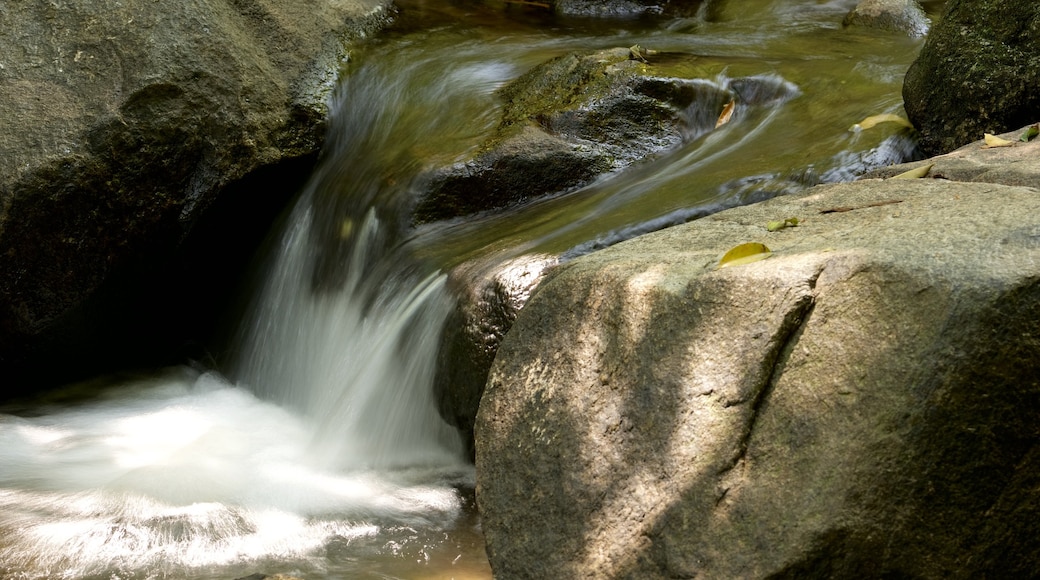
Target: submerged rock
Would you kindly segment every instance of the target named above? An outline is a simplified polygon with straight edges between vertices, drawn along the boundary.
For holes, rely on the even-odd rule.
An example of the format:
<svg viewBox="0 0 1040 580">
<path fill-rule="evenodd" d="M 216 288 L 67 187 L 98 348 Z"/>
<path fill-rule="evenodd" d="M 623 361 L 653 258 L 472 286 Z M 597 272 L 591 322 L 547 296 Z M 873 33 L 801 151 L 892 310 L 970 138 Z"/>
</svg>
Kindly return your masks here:
<svg viewBox="0 0 1040 580">
<path fill-rule="evenodd" d="M 232 224 L 208 230 L 209 246 L 198 254 L 242 263 L 245 255 L 225 252 L 268 224 L 250 225 L 261 216 L 272 216 L 293 192 L 292 162 L 314 156 L 324 136 L 325 97 L 345 52 L 345 42 L 381 25 L 386 16 L 376 0 L 321 2 L 306 10 L 287 0 L 268 0 L 239 4 L 210 0 L 187 3 L 162 3 L 140 0 L 69 5 L 33 0 L 0 6 L 0 144 L 0 312 L 0 372 L 14 384 L 19 373 L 48 373 L 106 357 L 156 338 L 143 312 L 163 312 L 173 320 L 191 317 L 200 299 L 220 292 L 219 274 L 232 268 L 217 263 L 210 274 L 171 262 L 209 209 L 236 195 L 234 204 L 222 207 Z M 147 304 L 141 311 L 132 311 L 131 304 Z M 164 281 L 140 284 L 142 278 Z"/>
<path fill-rule="evenodd" d="M 1040 196 L 1037 189 L 928 179 L 904 179 L 821 186 L 643 236 L 560 266 L 538 287 L 500 347 L 476 421 L 477 496 L 495 577 L 616 578 L 916 577 L 1016 577 L 1039 568 L 1040 506 L 1033 484 L 1040 475 L 1040 337 L 1035 326 L 1040 314 Z M 715 269 L 721 255 L 739 243 L 762 242 L 773 252 L 767 260 Z M 768 233 L 768 222 L 799 217 L 797 226 Z"/>
<path fill-rule="evenodd" d="M 713 130 L 729 102 L 738 117 L 749 107 L 774 105 L 798 94 L 797 88 L 777 77 L 767 76 L 717 80 L 655 77 L 655 59 L 697 59 L 691 55 L 658 55 L 637 46 L 585 53 L 564 55 L 537 67 L 507 85 L 501 92 L 506 104 L 499 127 L 470 161 L 432 172 L 415 208 L 414 223 L 423 223 L 517 205 L 538 198 L 574 190 L 607 173 L 619 171 L 643 159 L 676 148 Z"/>
<path fill-rule="evenodd" d="M 903 89 L 904 106 L 910 120 L 920 132 L 922 149 L 931 155 L 945 153 L 981 138 L 984 133 L 1001 133 L 1035 121 L 1040 115 L 1040 91 L 1035 90 L 1040 82 L 1040 4 L 1031 0 L 977 0 L 972 2 L 949 1 L 941 18 L 932 29 L 920 54 L 907 72 Z"/>
<path fill-rule="evenodd" d="M 605 18 L 630 18 L 644 16 L 689 16 L 707 12 L 711 9 L 714 4 L 718 4 L 721 0 L 547 0 L 546 5 L 558 14 L 571 16 Z"/>
</svg>

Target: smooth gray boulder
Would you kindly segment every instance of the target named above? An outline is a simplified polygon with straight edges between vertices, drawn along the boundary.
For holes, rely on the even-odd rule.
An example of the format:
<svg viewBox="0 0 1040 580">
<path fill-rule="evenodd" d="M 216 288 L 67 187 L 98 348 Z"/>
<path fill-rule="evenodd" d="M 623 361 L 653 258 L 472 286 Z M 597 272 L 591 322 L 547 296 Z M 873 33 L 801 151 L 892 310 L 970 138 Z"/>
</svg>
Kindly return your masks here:
<svg viewBox="0 0 1040 580">
<path fill-rule="evenodd" d="M 946 154 L 922 160 L 890 166 L 871 171 L 868 175 L 872 177 L 887 178 L 917 169 L 928 167 L 927 177 L 965 182 L 988 183 L 1030 187 L 1040 189 L 1040 138 L 1029 139 L 1027 132 L 1033 130 L 1031 125 L 995 136 L 1011 144 L 1007 146 L 995 147 L 987 146 L 983 138 Z"/>
<path fill-rule="evenodd" d="M 30 0 L 0 4 L 0 143 L 0 347 L 0 371 L 16 385 L 21 375 L 34 377 L 87 363 L 149 341 L 159 324 L 135 324 L 131 304 L 149 303 L 142 311 L 169 312 L 171 321 L 192 316 L 194 298 L 221 292 L 218 273 L 232 269 L 246 257 L 232 254 L 208 273 L 181 267 L 175 259 L 208 210 L 234 191 L 235 202 L 224 208 L 227 223 L 214 229 L 198 255 L 218 256 L 250 231 L 252 220 L 291 197 L 290 165 L 315 154 L 324 139 L 325 100 L 347 51 L 347 42 L 383 25 L 388 17 L 379 0 L 285 0 L 164 2 L 142 1 L 68 3 Z M 152 278 L 164 279 L 157 283 L 137 283 Z"/>
<path fill-rule="evenodd" d="M 1040 217 L 1040 193 L 1037 189 L 928 179 L 890 179 L 821 186 L 636 238 L 561 266 L 536 290 L 500 347 L 475 423 L 478 501 L 495 578 L 711 578 L 898 577 L 933 578 L 1022 577 L 1040 569 L 1040 445 Z M 726 250 L 747 242 L 762 242 L 774 252 L 765 260 L 715 269 Z M 798 217 L 798 225 L 769 233 L 768 222 Z"/>
<path fill-rule="evenodd" d="M 1040 91 L 1035 90 L 1040 82 L 1040 4 L 1032 0 L 948 0 L 940 20 L 933 26 L 919 55 L 906 74 L 903 90 L 904 105 L 909 119 L 920 132 L 922 149 L 929 155 L 946 153 L 981 138 L 985 132 L 1002 133 L 1035 121 L 1040 115 Z"/>
<path fill-rule="evenodd" d="M 919 37 L 927 35 L 930 23 L 924 11 L 917 0 L 862 0 L 848 13 L 843 21 L 844 26 L 856 26 L 904 33 L 912 37 Z"/>
</svg>

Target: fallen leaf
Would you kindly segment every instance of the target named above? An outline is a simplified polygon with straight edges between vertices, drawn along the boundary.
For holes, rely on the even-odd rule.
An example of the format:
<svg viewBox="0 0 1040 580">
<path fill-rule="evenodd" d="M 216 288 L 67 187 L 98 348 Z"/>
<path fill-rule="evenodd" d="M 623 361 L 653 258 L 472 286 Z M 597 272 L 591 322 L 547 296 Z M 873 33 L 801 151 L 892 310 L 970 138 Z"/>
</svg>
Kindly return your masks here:
<svg viewBox="0 0 1040 580">
<path fill-rule="evenodd" d="M 771 256 L 772 252 L 763 244 L 755 242 L 751 242 L 738 245 L 728 251 L 719 261 L 717 268 L 721 268 L 731 266 L 745 264 L 765 259 Z"/>
<path fill-rule="evenodd" d="M 735 100 L 731 100 L 730 102 L 725 105 L 717 121 L 715 128 L 717 128 L 729 122 L 731 119 L 735 106 Z"/>
<path fill-rule="evenodd" d="M 879 124 L 889 122 L 896 123 L 912 129 L 913 125 L 907 120 L 895 114 L 888 113 L 870 116 L 851 127 L 850 131 L 857 131 L 869 129 Z"/>
<path fill-rule="evenodd" d="M 899 174 L 892 177 L 892 179 L 916 179 L 925 177 L 934 165 L 935 164 L 928 164 Z"/>
<path fill-rule="evenodd" d="M 1034 124 L 1026 129 L 1020 137 L 1020 141 L 1024 142 L 1028 142 L 1040 135 L 1040 124 Z"/>
<path fill-rule="evenodd" d="M 790 226 L 797 226 L 799 222 L 798 218 L 794 217 L 783 220 L 771 221 L 767 222 L 767 231 L 771 232 L 778 231 Z"/>
<path fill-rule="evenodd" d="M 989 133 L 985 133 L 984 136 L 985 146 L 982 148 L 1010 147 L 1015 144 L 1014 142 L 1001 138 Z"/>
<path fill-rule="evenodd" d="M 638 60 L 645 63 L 648 62 L 645 57 L 648 52 L 639 45 L 637 44 L 630 47 L 630 59 L 634 60 Z"/>
</svg>

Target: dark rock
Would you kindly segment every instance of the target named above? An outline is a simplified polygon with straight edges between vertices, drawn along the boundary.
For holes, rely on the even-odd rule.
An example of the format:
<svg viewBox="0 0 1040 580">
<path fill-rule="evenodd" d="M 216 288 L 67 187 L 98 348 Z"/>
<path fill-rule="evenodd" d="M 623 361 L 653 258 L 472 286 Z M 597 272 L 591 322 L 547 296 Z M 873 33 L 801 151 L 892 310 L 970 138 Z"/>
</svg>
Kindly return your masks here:
<svg viewBox="0 0 1040 580">
<path fill-rule="evenodd" d="M 468 446 L 472 446 L 473 425 L 489 372 L 500 343 L 534 290 L 549 270 L 559 262 L 555 257 L 544 255 L 525 255 L 489 265 L 471 262 L 455 269 L 450 276 L 450 284 L 457 298 L 457 306 L 446 324 L 434 387 L 440 413 L 447 422 L 458 429 Z"/>
<path fill-rule="evenodd" d="M 981 138 L 984 133 L 1001 133 L 1023 126 L 1040 118 L 1040 91 L 1035 90 L 1040 82 L 1040 4 L 1029 0 L 949 0 L 942 18 L 934 25 L 920 54 L 907 73 L 903 89 L 904 105 L 910 120 L 920 131 L 922 148 L 930 155 L 945 153 Z"/>
<path fill-rule="evenodd" d="M 300 179 L 283 173 L 312 158 L 324 138 L 325 97 L 349 39 L 381 25 L 386 16 L 374 1 L 335 3 L 304 11 L 288 0 L 265 0 L 231 5 L 215 0 L 178 4 L 133 0 L 119 4 L 62 5 L 34 0 L 0 6 L 0 111 L 0 189 L 0 370 L 13 386 L 29 373 L 58 371 L 80 354 L 84 361 L 153 338 L 131 335 L 115 321 L 136 318 L 116 297 L 157 291 L 147 310 L 190 314 L 199 296 L 215 291 L 202 280 L 180 285 L 186 294 L 168 296 L 141 280 L 167 278 L 182 265 L 173 262 L 208 210 L 225 194 L 254 186 L 234 213 L 240 220 L 228 222 L 214 242 L 233 240 L 239 226 L 247 238 L 257 227 L 248 219 L 255 215 L 271 216 L 292 193 L 270 187 Z M 243 180 L 263 167 L 284 175 L 268 185 Z M 223 254 L 228 261 L 243 262 L 243 255 Z M 103 303 L 117 310 L 102 314 L 96 309 Z M 222 243 L 209 251 L 221 256 Z"/>
<path fill-rule="evenodd" d="M 1040 503 L 1034 486 L 1040 477 L 1040 336 L 1035 329 L 1040 310 L 1039 196 L 1037 189 L 928 179 L 902 179 L 821 186 L 630 240 L 559 266 L 547 277 L 517 318 L 496 357 L 476 421 L 477 496 L 492 569 L 501 578 L 826 578 L 833 577 L 967 578 L 1028 576 L 1040 566 Z M 716 270 L 720 255 L 739 243 L 762 241 L 774 252 L 769 259 Z M 800 217 L 799 226 L 767 233 L 769 220 Z"/>
<path fill-rule="evenodd" d="M 641 160 L 675 148 L 713 130 L 725 105 L 733 101 L 737 111 L 754 106 L 769 106 L 798 94 L 794 86 L 774 77 L 749 77 L 718 81 L 655 76 L 655 60 L 696 60 L 695 55 L 659 55 L 634 47 L 560 56 L 526 73 L 501 90 L 506 103 L 500 126 L 471 161 L 431 173 L 414 212 L 414 223 L 423 223 L 518 205 L 531 200 L 576 189 L 605 174 L 622 170 Z"/>
</svg>

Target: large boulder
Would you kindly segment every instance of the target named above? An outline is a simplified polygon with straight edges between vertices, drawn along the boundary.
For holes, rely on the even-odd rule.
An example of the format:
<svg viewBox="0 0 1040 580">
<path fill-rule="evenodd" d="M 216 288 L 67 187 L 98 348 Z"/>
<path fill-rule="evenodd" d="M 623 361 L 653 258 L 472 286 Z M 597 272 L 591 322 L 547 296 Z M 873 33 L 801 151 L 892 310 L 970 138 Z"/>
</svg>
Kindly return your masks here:
<svg viewBox="0 0 1040 580">
<path fill-rule="evenodd" d="M 500 90 L 505 103 L 500 124 L 470 160 L 430 172 L 414 212 L 414 223 L 423 223 L 513 206 L 535 199 L 576 189 L 603 175 L 625 169 L 635 163 L 702 136 L 714 129 L 727 105 L 734 119 L 746 114 L 749 108 L 774 106 L 799 94 L 797 87 L 771 75 L 715 80 L 669 76 L 666 71 L 692 70 L 693 54 L 657 54 L 637 46 L 563 55 L 532 69 Z"/>
<path fill-rule="evenodd" d="M 1040 569 L 1040 430 L 1040 193 L 1031 188 L 926 179 L 890 179 L 821 186 L 637 238 L 558 267 L 535 292 L 500 347 L 476 421 L 477 496 L 495 578 L 625 578 L 1024 577 Z M 716 268 L 724 252 L 745 242 L 762 242 L 774 252 L 765 260 Z M 797 216 L 799 225 L 768 232 L 767 223 Z"/>
<path fill-rule="evenodd" d="M 285 179 L 295 160 L 312 158 L 323 140 L 326 96 L 346 51 L 346 42 L 382 25 L 387 17 L 377 0 L 293 0 L 162 2 L 139 0 L 66 4 L 33 0 L 0 5 L 0 139 L 0 288 L 0 372 L 15 385 L 19 373 L 51 372 L 112 353 L 149 339 L 118 327 L 133 303 L 147 302 L 142 311 L 173 312 L 172 320 L 189 313 L 193 296 L 216 294 L 221 284 L 202 273 L 169 265 L 210 208 L 221 206 L 229 221 L 206 230 L 212 235 L 198 255 L 227 258 L 213 272 L 227 271 L 244 258 L 223 253 L 256 228 L 250 225 L 257 215 L 270 216 L 291 196 L 293 179 Z M 148 278 L 167 278 L 161 285 L 129 283 Z M 234 193 L 235 204 L 220 203 Z M 145 323 L 133 331 L 149 333 Z"/>
<path fill-rule="evenodd" d="M 1040 91 L 1035 90 L 1040 82 L 1040 4 L 1031 0 L 948 0 L 943 16 L 933 27 L 918 57 L 907 72 L 903 89 L 904 105 L 910 120 L 921 131 L 921 148 L 930 154 L 945 153 L 978 139 L 986 132 L 999 133 L 1019 127 L 1040 117 Z"/>
</svg>

